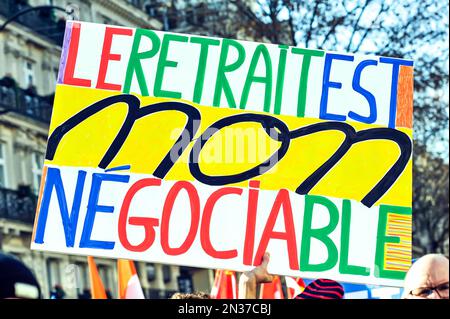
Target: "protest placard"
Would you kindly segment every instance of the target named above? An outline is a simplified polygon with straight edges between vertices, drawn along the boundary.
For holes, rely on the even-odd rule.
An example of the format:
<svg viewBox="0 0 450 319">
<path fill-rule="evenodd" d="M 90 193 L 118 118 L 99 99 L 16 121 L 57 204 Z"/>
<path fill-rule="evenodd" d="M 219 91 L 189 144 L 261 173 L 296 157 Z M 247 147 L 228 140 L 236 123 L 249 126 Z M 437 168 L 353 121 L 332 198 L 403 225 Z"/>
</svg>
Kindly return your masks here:
<svg viewBox="0 0 450 319">
<path fill-rule="evenodd" d="M 412 121 L 413 63 L 409 60 L 321 51 L 301 48 L 112 26 L 73 21 L 67 23 L 32 242 L 33 249 L 67 253 L 139 260 L 181 265 L 242 271 L 251 269 L 260 262 L 264 251 L 271 252 L 270 273 L 308 278 L 328 278 L 346 282 L 400 286 L 411 261 L 412 189 Z"/>
</svg>

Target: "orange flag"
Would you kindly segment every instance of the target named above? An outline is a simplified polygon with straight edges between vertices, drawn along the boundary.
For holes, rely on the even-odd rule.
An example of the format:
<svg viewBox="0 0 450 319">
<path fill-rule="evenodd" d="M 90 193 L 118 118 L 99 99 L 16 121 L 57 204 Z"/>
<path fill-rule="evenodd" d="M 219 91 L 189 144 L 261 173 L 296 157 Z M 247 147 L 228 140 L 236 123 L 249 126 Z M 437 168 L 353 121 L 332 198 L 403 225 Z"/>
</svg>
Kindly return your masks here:
<svg viewBox="0 0 450 319">
<path fill-rule="evenodd" d="M 238 290 L 236 278 L 236 274 L 234 271 L 224 270 L 217 270 L 216 273 L 213 287 L 211 291 L 211 299 L 237 299 L 238 294 Z"/>
<path fill-rule="evenodd" d="M 145 299 L 142 288 L 139 281 L 135 267 L 134 262 L 129 260 L 118 259 L 117 268 L 118 266 L 118 281 L 119 295 L 119 299 Z"/>
<path fill-rule="evenodd" d="M 288 298 L 291 299 L 295 298 L 298 295 L 302 293 L 306 286 L 302 278 L 297 277 L 297 278 L 290 277 L 285 275 L 285 279 L 287 288 Z"/>
<path fill-rule="evenodd" d="M 89 274 L 91 290 L 91 298 L 94 299 L 107 299 L 106 293 L 100 276 L 99 275 L 94 259 L 92 256 L 88 256 L 88 262 Z"/>
<path fill-rule="evenodd" d="M 284 296 L 282 288 L 281 281 L 279 276 L 274 276 L 273 280 L 271 283 L 267 283 L 261 284 L 260 293 L 260 299 L 284 299 Z"/>
</svg>

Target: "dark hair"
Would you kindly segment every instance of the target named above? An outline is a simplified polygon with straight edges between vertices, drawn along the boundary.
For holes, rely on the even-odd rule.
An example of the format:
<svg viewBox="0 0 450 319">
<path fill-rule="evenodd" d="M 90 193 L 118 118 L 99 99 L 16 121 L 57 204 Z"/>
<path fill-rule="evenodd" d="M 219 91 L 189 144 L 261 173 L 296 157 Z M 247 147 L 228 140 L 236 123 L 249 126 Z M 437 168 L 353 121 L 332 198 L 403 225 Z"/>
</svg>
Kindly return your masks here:
<svg viewBox="0 0 450 319">
<path fill-rule="evenodd" d="M 202 292 L 195 292 L 193 293 L 176 293 L 169 299 L 211 299 L 210 295 L 206 293 Z"/>
<path fill-rule="evenodd" d="M 41 298 L 41 292 L 40 287 L 34 275 L 28 267 L 21 261 L 14 256 L 7 254 L 0 253 L 0 299 L 7 298 Z"/>
</svg>

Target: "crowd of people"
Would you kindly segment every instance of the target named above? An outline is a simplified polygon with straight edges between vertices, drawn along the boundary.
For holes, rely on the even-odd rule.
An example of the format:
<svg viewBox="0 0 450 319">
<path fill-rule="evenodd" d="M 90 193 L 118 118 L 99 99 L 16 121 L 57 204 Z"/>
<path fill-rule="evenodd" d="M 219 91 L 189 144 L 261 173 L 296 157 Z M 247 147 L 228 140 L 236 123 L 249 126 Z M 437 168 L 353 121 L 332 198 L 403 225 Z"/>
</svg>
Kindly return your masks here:
<svg viewBox="0 0 450 319">
<path fill-rule="evenodd" d="M 449 259 L 441 254 L 427 254 L 414 262 L 407 273 L 404 282 L 403 299 L 449 299 Z M 39 284 L 32 272 L 25 264 L 13 256 L 0 253 L 0 299 L 11 298 L 38 299 L 43 297 Z M 269 273 L 267 268 L 271 257 L 267 252 L 263 257 L 261 264 L 250 271 L 242 273 L 239 279 L 238 299 L 256 299 L 258 286 L 263 283 L 270 283 L 274 277 Z M 333 280 L 320 278 L 311 282 L 295 299 L 344 299 L 345 293 L 342 285 Z M 170 298 L 175 299 L 211 299 L 210 294 L 203 292 L 193 293 L 176 293 Z M 51 299 L 63 299 L 65 294 L 61 286 L 55 286 L 51 294 Z M 89 291 L 85 291 L 85 299 L 90 299 Z"/>
</svg>

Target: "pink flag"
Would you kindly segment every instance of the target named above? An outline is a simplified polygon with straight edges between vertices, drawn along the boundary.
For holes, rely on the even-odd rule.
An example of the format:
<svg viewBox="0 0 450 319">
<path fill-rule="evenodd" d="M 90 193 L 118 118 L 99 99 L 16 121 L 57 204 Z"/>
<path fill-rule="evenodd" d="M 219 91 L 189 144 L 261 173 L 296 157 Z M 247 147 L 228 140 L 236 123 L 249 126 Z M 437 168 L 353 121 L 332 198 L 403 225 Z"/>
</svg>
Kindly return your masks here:
<svg viewBox="0 0 450 319">
<path fill-rule="evenodd" d="M 119 259 L 117 264 L 118 270 L 119 299 L 145 299 L 142 288 L 139 281 L 135 267 L 134 262 L 130 260 Z"/>
</svg>

